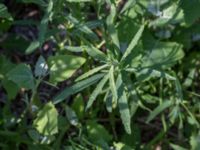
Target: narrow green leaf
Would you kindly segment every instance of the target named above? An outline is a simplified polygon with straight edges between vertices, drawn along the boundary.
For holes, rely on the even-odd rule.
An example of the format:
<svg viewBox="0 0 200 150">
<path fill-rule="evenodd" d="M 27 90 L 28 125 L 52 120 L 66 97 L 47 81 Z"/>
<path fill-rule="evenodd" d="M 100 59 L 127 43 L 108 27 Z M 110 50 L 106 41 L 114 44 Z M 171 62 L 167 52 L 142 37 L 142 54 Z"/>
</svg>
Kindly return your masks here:
<svg viewBox="0 0 200 150">
<path fill-rule="evenodd" d="M 122 77 L 120 73 L 117 79 L 117 85 L 116 83 L 118 90 L 117 88 L 118 94 L 118 105 L 120 114 L 122 121 L 123 124 L 125 129 L 128 134 L 131 134 L 131 117 L 129 108 L 128 103 L 128 101 L 125 90 L 123 83 Z"/>
<path fill-rule="evenodd" d="M 136 0 L 129 0 L 129 2 L 128 0 L 122 9 L 120 13 L 122 13 L 134 6 L 136 4 Z"/>
<path fill-rule="evenodd" d="M 97 67 L 85 73 L 76 79 L 75 81 L 79 81 L 84 79 L 94 74 L 107 67 L 109 66 L 106 64 L 104 65 L 103 65 L 99 67 Z"/>
<path fill-rule="evenodd" d="M 128 56 L 138 43 L 138 42 L 142 35 L 145 25 L 142 25 L 134 37 L 126 50 L 121 59 L 121 62 L 124 61 L 127 56 Z"/>
<path fill-rule="evenodd" d="M 107 56 L 102 52 L 93 46 L 91 45 L 89 46 L 83 46 L 83 47 L 89 55 L 95 59 L 99 60 L 100 61 L 106 62 L 107 60 Z"/>
<path fill-rule="evenodd" d="M 79 21 L 80 20 L 76 18 L 70 14 L 66 16 L 66 19 L 75 25 L 75 29 L 73 33 L 74 35 L 78 35 L 81 33 L 79 32 L 84 33 L 86 34 L 84 35 L 87 35 L 90 39 L 94 40 L 98 40 L 98 36 L 93 32 L 93 30 L 88 27 L 86 23 L 83 23 Z"/>
<path fill-rule="evenodd" d="M 178 145 L 172 144 L 170 144 L 170 147 L 174 150 L 188 150 Z"/>
<path fill-rule="evenodd" d="M 53 3 L 54 5 L 53 0 L 49 0 L 48 4 L 45 11 L 45 14 L 41 21 L 39 28 L 39 38 L 38 38 L 40 45 L 41 46 L 45 40 L 45 38 L 47 31 L 48 27 L 48 23 L 51 18 L 53 14 Z"/>
<path fill-rule="evenodd" d="M 40 42 L 38 41 L 35 41 L 31 42 L 29 46 L 26 48 L 25 53 L 26 55 L 27 53 L 27 55 L 32 53 L 35 49 L 39 48 L 40 44 Z"/>
<path fill-rule="evenodd" d="M 83 48 L 78 46 L 65 46 L 64 49 L 65 49 L 72 52 L 82 52 L 83 50 Z"/>
<path fill-rule="evenodd" d="M 176 79 L 176 78 L 163 71 L 158 70 L 149 68 L 145 68 L 138 72 L 137 77 L 137 78 L 139 81 L 146 80 L 150 78 L 154 78 L 157 77 L 162 78 L 166 78 L 166 79 L 175 81 Z"/>
<path fill-rule="evenodd" d="M 108 29 L 109 33 L 113 42 L 117 47 L 119 50 L 120 48 L 120 46 L 117 32 L 115 28 L 114 23 L 117 11 L 116 12 L 116 8 L 114 4 L 111 4 L 110 11 L 109 17 L 108 15 L 106 22 L 108 27 Z"/>
<path fill-rule="evenodd" d="M 114 74 L 114 66 L 111 66 L 111 68 L 109 72 L 109 77 L 110 87 L 112 94 L 114 104 L 115 103 L 117 103 L 118 95 L 117 96 L 117 91 L 115 83 Z"/>
<path fill-rule="evenodd" d="M 108 73 L 107 75 L 104 76 L 104 77 L 99 83 L 96 87 L 94 91 L 92 93 L 88 101 L 86 108 L 86 110 L 90 108 L 95 100 L 96 100 L 97 96 L 101 93 L 99 92 L 102 92 L 102 89 L 105 84 L 107 81 L 109 77 Z"/>
<path fill-rule="evenodd" d="M 104 101 L 106 104 L 106 108 L 109 113 L 113 112 L 112 111 L 112 97 L 110 91 L 107 91 L 106 95 L 105 93 Z"/>
<path fill-rule="evenodd" d="M 83 2 L 92 2 L 92 0 L 65 0 L 68 2 L 78 2 L 76 3 Z"/>
<path fill-rule="evenodd" d="M 147 122 L 149 122 L 155 118 L 156 116 L 169 107 L 173 104 L 171 101 L 166 101 L 164 102 L 160 105 L 154 109 L 155 110 L 151 112 L 147 119 Z"/>
<path fill-rule="evenodd" d="M 12 16 L 11 15 L 8 11 L 6 6 L 5 5 L 1 3 L 0 6 L 0 18 L 5 18 L 11 21 L 13 20 Z"/>
<path fill-rule="evenodd" d="M 95 75 L 89 78 L 82 81 L 76 83 L 70 87 L 65 88 L 65 89 L 54 98 L 53 99 L 53 103 L 56 104 L 61 102 L 67 98 L 69 96 L 76 93 L 81 91 L 86 88 L 95 83 L 105 75 L 104 73 L 100 73 L 100 74 Z"/>
<path fill-rule="evenodd" d="M 175 82 L 176 89 L 178 96 L 180 99 L 180 100 L 184 100 L 183 99 L 182 87 L 178 79 L 176 79 Z"/>
<path fill-rule="evenodd" d="M 66 106 L 65 109 L 66 115 L 71 125 L 76 126 L 78 125 L 78 119 L 76 114 L 73 109 L 68 106 Z"/>
</svg>

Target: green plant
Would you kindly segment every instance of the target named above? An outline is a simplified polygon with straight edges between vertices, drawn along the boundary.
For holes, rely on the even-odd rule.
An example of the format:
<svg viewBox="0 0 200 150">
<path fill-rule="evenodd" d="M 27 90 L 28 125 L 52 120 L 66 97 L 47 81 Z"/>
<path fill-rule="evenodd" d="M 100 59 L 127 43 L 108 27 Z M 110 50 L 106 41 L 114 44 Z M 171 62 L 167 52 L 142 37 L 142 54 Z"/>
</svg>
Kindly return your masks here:
<svg viewBox="0 0 200 150">
<path fill-rule="evenodd" d="M 200 108 L 198 86 L 200 72 L 199 67 L 199 25 L 199 0 L 193 0 L 189 2 L 185 0 L 150 0 L 135 0 L 129 1 L 117 0 L 18 0 L 16 1 L 0 1 L 0 43 L 0 92 L 1 106 L 0 117 L 0 148 L 5 149 L 74 149 L 78 150 L 97 149 L 108 150 L 112 149 L 121 150 L 157 149 L 157 148 L 178 150 L 183 149 L 199 150 L 199 128 Z M 28 28 L 28 32 L 22 32 L 20 28 L 24 29 Z M 25 7 L 30 13 L 23 12 Z M 36 13 L 36 19 L 30 15 Z M 43 99 L 41 93 L 47 97 Z"/>
</svg>

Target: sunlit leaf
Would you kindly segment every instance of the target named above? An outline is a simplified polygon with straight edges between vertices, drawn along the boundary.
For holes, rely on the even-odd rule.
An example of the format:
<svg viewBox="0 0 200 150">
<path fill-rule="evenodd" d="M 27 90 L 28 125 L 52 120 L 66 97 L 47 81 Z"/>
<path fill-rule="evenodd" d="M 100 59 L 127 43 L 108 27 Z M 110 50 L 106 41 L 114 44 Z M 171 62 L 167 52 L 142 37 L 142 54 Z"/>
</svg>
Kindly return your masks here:
<svg viewBox="0 0 200 150">
<path fill-rule="evenodd" d="M 172 150 L 188 150 L 178 145 L 172 144 L 170 144 L 170 147 L 174 149 Z"/>
<path fill-rule="evenodd" d="M 123 143 L 117 142 L 119 143 L 114 143 L 114 146 L 116 150 L 132 150 L 132 148 L 127 145 Z"/>
<path fill-rule="evenodd" d="M 85 58 L 80 57 L 71 55 L 60 55 L 56 56 L 52 56 L 48 58 L 48 63 L 50 70 L 50 81 L 51 83 L 55 83 L 63 81 L 67 79 L 73 75 L 77 69 L 79 69 L 85 62 L 86 61 Z"/>
<path fill-rule="evenodd" d="M 33 124 L 38 131 L 40 133 L 44 135 L 52 135 L 57 133 L 58 131 L 58 121 L 57 116 L 58 118 L 58 113 L 55 107 L 52 103 L 53 102 L 48 102 L 50 103 L 45 104 L 45 106 L 38 112 L 37 117 L 34 121 Z"/>
<path fill-rule="evenodd" d="M 199 134 L 195 135 L 197 134 L 193 134 L 190 139 L 191 150 L 199 150 L 200 148 L 200 135 Z"/>
</svg>

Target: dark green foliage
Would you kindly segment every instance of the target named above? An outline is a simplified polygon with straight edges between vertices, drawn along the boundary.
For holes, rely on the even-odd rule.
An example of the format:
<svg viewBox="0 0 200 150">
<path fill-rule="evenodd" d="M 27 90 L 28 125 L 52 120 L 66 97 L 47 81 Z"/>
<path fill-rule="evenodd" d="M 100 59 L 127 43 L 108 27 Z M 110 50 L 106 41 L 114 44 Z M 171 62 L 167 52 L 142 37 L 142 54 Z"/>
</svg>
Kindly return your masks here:
<svg viewBox="0 0 200 150">
<path fill-rule="evenodd" d="M 200 14 L 200 0 L 74 0 L 0 0 L 0 111 L 0 149 L 7 150 L 13 149 L 48 150 L 52 149 L 81 150 L 152 150 L 158 149 L 169 150 L 200 150 L 200 89 L 199 85 L 200 79 L 200 28 L 199 24 Z"/>
</svg>

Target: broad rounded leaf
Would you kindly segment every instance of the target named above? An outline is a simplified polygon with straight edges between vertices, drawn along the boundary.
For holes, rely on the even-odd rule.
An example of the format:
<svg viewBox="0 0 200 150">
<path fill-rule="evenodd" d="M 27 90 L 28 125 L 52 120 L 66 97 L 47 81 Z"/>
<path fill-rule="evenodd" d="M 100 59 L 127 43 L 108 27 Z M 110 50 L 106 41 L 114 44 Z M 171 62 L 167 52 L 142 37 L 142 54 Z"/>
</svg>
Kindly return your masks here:
<svg viewBox="0 0 200 150">
<path fill-rule="evenodd" d="M 112 137 L 111 136 L 105 128 L 101 125 L 93 121 L 89 121 L 86 123 L 86 127 L 89 135 L 89 138 L 95 141 L 100 140 L 102 139 L 106 141 L 110 141 Z"/>
<path fill-rule="evenodd" d="M 81 67 L 85 62 L 86 61 L 85 58 L 80 57 L 71 55 L 57 55 L 59 56 L 55 56 L 49 57 L 48 62 L 50 70 L 50 82 L 55 84 L 55 83 L 63 81 L 67 79 L 72 76 L 75 71 Z"/>
<path fill-rule="evenodd" d="M 55 107 L 52 103 L 53 102 L 50 102 L 46 104 L 43 108 L 43 109 L 38 112 L 37 117 L 34 121 L 33 124 L 35 126 L 39 133 L 46 135 L 52 135 L 57 133 L 58 131 L 58 113 Z"/>
<path fill-rule="evenodd" d="M 27 89 L 33 89 L 34 87 L 34 80 L 30 67 L 24 64 L 20 64 L 18 65 L 10 71 L 7 74 L 8 80 L 10 80 L 17 84 L 19 87 Z"/>
</svg>

